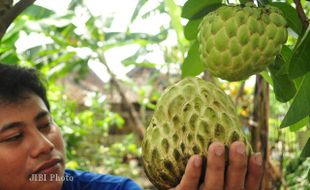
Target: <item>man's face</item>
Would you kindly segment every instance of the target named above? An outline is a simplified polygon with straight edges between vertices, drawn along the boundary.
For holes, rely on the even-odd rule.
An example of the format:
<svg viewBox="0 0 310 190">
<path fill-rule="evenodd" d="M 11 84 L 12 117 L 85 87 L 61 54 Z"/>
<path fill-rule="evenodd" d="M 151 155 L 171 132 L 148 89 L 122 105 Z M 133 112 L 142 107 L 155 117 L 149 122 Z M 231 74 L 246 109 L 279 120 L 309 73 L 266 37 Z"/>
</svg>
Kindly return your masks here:
<svg viewBox="0 0 310 190">
<path fill-rule="evenodd" d="M 41 98 L 33 94 L 29 94 L 29 98 L 26 99 L 17 103 L 4 104 L 0 102 L 0 190 L 60 190 L 62 185 L 61 177 L 64 175 L 64 161 L 65 160 L 64 145 L 60 130 L 57 125 L 53 122 L 48 110 Z"/>
</svg>

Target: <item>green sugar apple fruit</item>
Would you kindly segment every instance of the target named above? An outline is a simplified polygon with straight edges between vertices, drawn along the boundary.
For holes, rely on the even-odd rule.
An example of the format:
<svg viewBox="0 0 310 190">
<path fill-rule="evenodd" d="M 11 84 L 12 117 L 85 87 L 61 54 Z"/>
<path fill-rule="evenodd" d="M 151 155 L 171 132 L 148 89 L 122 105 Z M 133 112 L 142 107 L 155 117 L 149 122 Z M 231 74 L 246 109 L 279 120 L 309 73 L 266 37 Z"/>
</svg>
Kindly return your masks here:
<svg viewBox="0 0 310 190">
<path fill-rule="evenodd" d="M 198 154 L 205 158 L 209 146 L 212 142 L 217 141 L 223 142 L 227 148 L 233 142 L 237 140 L 243 141 L 246 145 L 247 152 L 251 153 L 251 148 L 241 128 L 236 110 L 232 101 L 229 96 L 227 96 L 223 90 L 211 83 L 195 77 L 188 77 L 167 88 L 159 99 L 154 113 L 150 123 L 146 131 L 142 144 L 142 159 L 145 172 L 151 182 L 160 190 L 168 189 L 176 186 L 180 181 L 184 173 L 187 162 L 191 155 Z"/>
<path fill-rule="evenodd" d="M 273 62 L 276 56 L 280 51 L 282 46 L 287 40 L 288 35 L 287 28 L 287 23 L 280 10 L 277 8 L 269 6 L 263 7 L 256 7 L 252 2 L 245 5 L 233 5 L 223 6 L 215 11 L 210 13 L 205 16 L 199 26 L 198 40 L 199 44 L 200 57 L 208 71 L 215 76 L 230 81 L 235 81 L 242 80 L 265 69 L 267 65 Z"/>
</svg>

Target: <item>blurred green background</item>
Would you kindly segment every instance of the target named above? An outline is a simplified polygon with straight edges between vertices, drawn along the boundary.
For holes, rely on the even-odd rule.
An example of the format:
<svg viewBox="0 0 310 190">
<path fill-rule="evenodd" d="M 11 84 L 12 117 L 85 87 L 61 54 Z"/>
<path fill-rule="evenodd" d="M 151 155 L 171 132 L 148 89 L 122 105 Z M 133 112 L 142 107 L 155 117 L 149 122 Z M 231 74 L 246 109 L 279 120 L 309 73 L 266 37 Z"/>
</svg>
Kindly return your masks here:
<svg viewBox="0 0 310 190">
<path fill-rule="evenodd" d="M 90 170 L 96 172 L 127 176 L 135 180 L 145 189 L 154 189 L 145 176 L 141 163 L 141 137 L 155 107 L 157 101 L 164 88 L 182 78 L 181 66 L 191 44 L 184 36 L 184 27 L 187 21 L 181 18 L 181 9 L 186 0 L 116 0 L 112 1 L 102 0 L 38 0 L 17 17 L 4 36 L 0 48 L 0 61 L 9 64 L 15 64 L 34 67 L 41 71 L 46 76 L 52 113 L 55 121 L 62 128 L 67 148 L 67 168 Z M 296 128 L 292 127 L 283 129 L 278 128 L 289 107 L 289 103 L 281 103 L 277 101 L 271 87 L 269 94 L 269 133 L 268 140 L 270 153 L 268 159 L 269 164 L 266 172 L 270 175 L 270 189 L 310 189 L 309 183 L 306 179 L 310 164 L 310 159 L 299 158 L 300 153 L 309 138 L 309 122 L 305 121 Z M 245 81 L 229 83 L 225 81 L 214 79 L 236 103 L 244 129 L 251 139 L 249 129 L 252 119 L 255 79 L 255 75 Z M 296 35 L 290 33 L 288 45 L 295 43 L 297 39 Z M 309 17 L 310 7 L 309 2 L 302 1 L 306 13 Z M 206 78 L 207 72 L 200 75 Z"/>
</svg>

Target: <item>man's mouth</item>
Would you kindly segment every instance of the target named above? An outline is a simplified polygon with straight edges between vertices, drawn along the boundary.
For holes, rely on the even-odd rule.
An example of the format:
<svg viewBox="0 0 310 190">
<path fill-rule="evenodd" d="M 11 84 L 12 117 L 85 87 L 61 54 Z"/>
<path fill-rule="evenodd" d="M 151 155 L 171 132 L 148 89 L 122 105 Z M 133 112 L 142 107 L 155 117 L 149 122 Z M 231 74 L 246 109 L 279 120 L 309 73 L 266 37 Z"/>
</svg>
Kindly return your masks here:
<svg viewBox="0 0 310 190">
<path fill-rule="evenodd" d="M 42 163 L 37 169 L 35 169 L 33 173 L 32 172 L 32 176 L 34 174 L 44 174 L 48 175 L 49 174 L 53 174 L 57 173 L 57 170 L 58 172 L 61 166 L 62 160 L 63 159 L 58 158 L 54 158 L 52 159 Z"/>
</svg>

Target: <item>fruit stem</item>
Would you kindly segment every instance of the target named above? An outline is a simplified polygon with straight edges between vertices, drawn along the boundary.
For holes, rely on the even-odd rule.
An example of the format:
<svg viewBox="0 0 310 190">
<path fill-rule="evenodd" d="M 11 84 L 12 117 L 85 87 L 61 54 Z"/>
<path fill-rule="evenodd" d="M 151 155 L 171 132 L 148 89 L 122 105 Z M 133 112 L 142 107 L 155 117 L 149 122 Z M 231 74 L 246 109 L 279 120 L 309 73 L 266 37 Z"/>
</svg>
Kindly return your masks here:
<svg viewBox="0 0 310 190">
<path fill-rule="evenodd" d="M 301 21 L 302 21 L 303 27 L 303 31 L 307 31 L 305 30 L 307 29 L 309 25 L 309 21 L 307 17 L 301 4 L 300 0 L 294 0 L 295 6 L 296 4 L 296 9 L 298 13 L 298 15 Z"/>
</svg>

